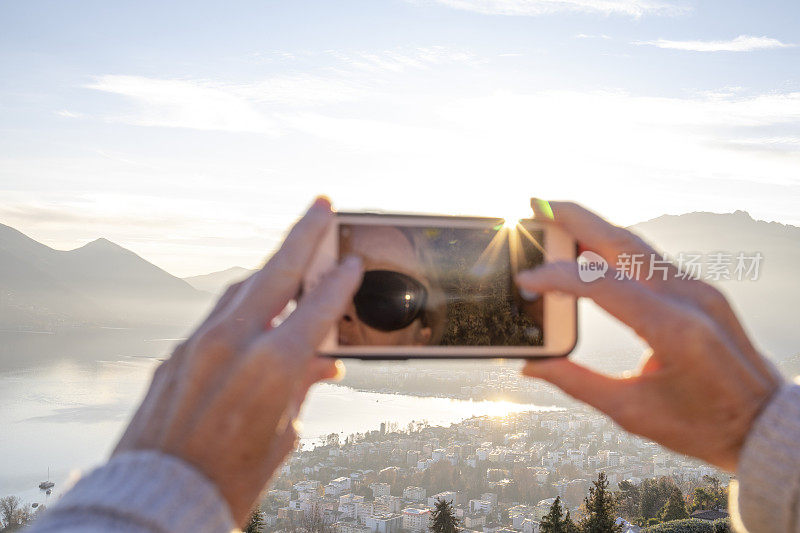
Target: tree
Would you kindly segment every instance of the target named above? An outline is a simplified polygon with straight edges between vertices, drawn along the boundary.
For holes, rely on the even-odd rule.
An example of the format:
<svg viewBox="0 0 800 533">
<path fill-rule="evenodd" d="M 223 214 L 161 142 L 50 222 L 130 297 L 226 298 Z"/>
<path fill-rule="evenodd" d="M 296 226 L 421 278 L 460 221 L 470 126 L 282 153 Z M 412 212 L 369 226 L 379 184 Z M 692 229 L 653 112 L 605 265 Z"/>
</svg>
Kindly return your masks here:
<svg viewBox="0 0 800 533">
<path fill-rule="evenodd" d="M 564 527 L 564 533 L 580 533 L 580 530 L 577 524 L 571 518 L 569 509 L 567 509 L 565 515 L 563 523 Z"/>
<path fill-rule="evenodd" d="M 568 509 L 565 516 L 562 510 L 560 497 L 556 497 L 547 515 L 544 516 L 540 523 L 540 533 L 572 533 L 577 531 L 577 527 L 570 517 Z"/>
<path fill-rule="evenodd" d="M 15 531 L 32 522 L 36 515 L 30 505 L 22 505 L 21 500 L 16 496 L 8 496 L 0 499 L 0 526 L 2 526 L 2 531 Z"/>
<path fill-rule="evenodd" d="M 640 486 L 640 514 L 642 521 L 646 523 L 650 518 L 656 518 L 666 502 L 672 489 L 675 485 L 674 481 L 670 478 L 666 477 L 662 477 L 658 479 L 644 479 Z"/>
<path fill-rule="evenodd" d="M 663 522 L 688 518 L 689 517 L 682 494 L 679 488 L 676 485 L 672 490 L 666 502 L 659 515 L 659 517 Z"/>
<path fill-rule="evenodd" d="M 723 509 L 727 508 L 728 499 L 726 490 L 723 488 L 719 479 L 712 476 L 703 476 L 704 486 L 696 487 L 691 497 L 691 510 Z"/>
<path fill-rule="evenodd" d="M 587 516 L 581 521 L 580 526 L 581 531 L 585 533 L 614 533 L 622 531 L 622 526 L 615 524 L 615 504 L 614 497 L 608 489 L 608 482 L 605 473 L 601 472 L 598 476 L 598 478 L 589 489 L 589 493 L 584 502 L 586 508 Z"/>
<path fill-rule="evenodd" d="M 616 495 L 617 509 L 621 516 L 631 522 L 635 523 L 639 521 L 640 517 L 640 508 L 641 492 L 639 486 L 626 480 L 619 483 L 619 491 Z"/>
<path fill-rule="evenodd" d="M 256 508 L 251 515 L 248 523 L 246 527 L 243 531 L 243 533 L 262 533 L 265 525 L 263 518 L 260 511 Z"/>
<path fill-rule="evenodd" d="M 433 512 L 431 515 L 429 529 L 433 533 L 457 533 L 462 530 L 460 528 L 461 523 L 459 519 L 455 516 L 451 502 L 441 498 L 437 498 Z"/>
</svg>

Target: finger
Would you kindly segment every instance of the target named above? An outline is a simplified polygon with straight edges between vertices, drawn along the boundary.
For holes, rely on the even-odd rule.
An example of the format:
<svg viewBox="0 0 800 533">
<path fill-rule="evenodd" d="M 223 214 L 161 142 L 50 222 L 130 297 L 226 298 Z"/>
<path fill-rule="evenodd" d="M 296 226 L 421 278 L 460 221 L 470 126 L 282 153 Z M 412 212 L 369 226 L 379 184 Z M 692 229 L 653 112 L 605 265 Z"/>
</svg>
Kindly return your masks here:
<svg viewBox="0 0 800 533">
<path fill-rule="evenodd" d="M 655 291 L 693 306 L 706 314 L 730 335 L 739 349 L 757 366 L 764 368 L 765 364 L 745 333 L 726 298 L 715 288 L 705 282 L 687 277 L 674 264 L 663 260 L 663 256 L 637 235 L 625 228 L 614 225 L 580 205 L 570 202 L 547 202 L 533 198 L 530 203 L 536 217 L 557 224 L 575 237 L 584 249 L 595 251 L 613 266 L 618 263 L 623 253 L 628 255 L 633 260 L 640 261 L 640 272 L 637 279 Z"/>
<path fill-rule="evenodd" d="M 231 305 L 230 318 L 242 325 L 246 333 L 263 329 L 266 324 L 286 307 L 289 301 L 297 295 L 305 272 L 318 247 L 319 243 L 332 220 L 331 206 L 329 200 L 319 197 L 292 229 L 280 248 L 269 260 L 263 268 L 252 276 L 238 292 L 238 296 Z"/>
<path fill-rule="evenodd" d="M 618 379 L 598 373 L 562 357 L 556 358 L 528 361 L 522 371 L 523 375 L 542 379 L 554 385 L 577 400 L 588 404 L 616 419 L 624 416 L 623 410 L 625 405 L 632 401 L 633 390 L 626 379 Z"/>
<path fill-rule="evenodd" d="M 274 334 L 278 345 L 286 344 L 296 347 L 301 353 L 288 355 L 311 356 L 327 334 L 341 318 L 362 280 L 362 263 L 358 257 L 350 256 L 334 270 L 298 304 L 297 308 L 278 328 L 268 334 Z"/>
<path fill-rule="evenodd" d="M 239 290 L 247 281 L 252 276 L 248 276 L 248 278 L 232 284 L 228 286 L 223 294 L 215 304 L 208 316 L 203 323 L 204 325 L 217 317 L 221 311 L 225 309 L 234 299 Z"/>
<path fill-rule="evenodd" d="M 537 216 L 560 226 L 573 236 L 585 248 L 596 252 L 612 265 L 617 264 L 619 257 L 622 253 L 641 255 L 642 265 L 644 272 L 641 281 L 651 281 L 655 283 L 665 277 L 652 276 L 650 280 L 643 279 L 649 274 L 650 262 L 653 257 L 658 258 L 663 257 L 654 248 L 633 232 L 623 227 L 614 225 L 580 205 L 572 202 L 551 201 L 545 203 L 550 209 L 551 216 L 542 215 Z M 538 199 L 532 199 L 531 204 L 535 214 L 542 210 L 542 201 Z M 671 264 L 664 265 L 671 270 L 667 278 L 678 273 L 677 268 Z"/>
<path fill-rule="evenodd" d="M 315 383 L 325 380 L 329 380 L 340 381 L 345 376 L 345 368 L 342 361 L 326 357 L 313 357 L 309 363 L 307 374 L 307 383 L 309 387 Z"/>
<path fill-rule="evenodd" d="M 665 299 L 641 284 L 627 279 L 614 279 L 615 271 L 611 268 L 604 277 L 591 282 L 582 282 L 578 275 L 578 265 L 573 262 L 551 262 L 532 270 L 522 272 L 516 276 L 517 284 L 523 289 L 534 292 L 558 291 L 580 297 L 587 297 L 593 300 L 612 315 L 629 326 L 641 337 L 654 347 L 670 340 L 668 336 L 683 327 L 688 327 L 695 314 L 690 308 L 683 308 L 671 300 Z"/>
</svg>

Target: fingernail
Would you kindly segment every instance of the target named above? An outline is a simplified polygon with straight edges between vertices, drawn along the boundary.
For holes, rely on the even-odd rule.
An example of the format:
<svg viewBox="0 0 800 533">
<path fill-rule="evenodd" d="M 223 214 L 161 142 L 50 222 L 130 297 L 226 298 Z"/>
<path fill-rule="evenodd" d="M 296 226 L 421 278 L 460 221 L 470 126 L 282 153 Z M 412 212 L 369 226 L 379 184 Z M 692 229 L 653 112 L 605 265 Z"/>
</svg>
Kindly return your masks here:
<svg viewBox="0 0 800 533">
<path fill-rule="evenodd" d="M 303 430 L 303 426 L 302 422 L 296 419 L 294 420 L 293 420 L 291 424 L 295 433 L 299 436 Z"/>
<path fill-rule="evenodd" d="M 330 201 L 327 197 L 323 196 L 318 196 L 313 203 L 310 208 L 310 210 L 315 210 L 319 209 L 321 210 L 330 211 L 332 206 Z"/>
<path fill-rule="evenodd" d="M 346 376 L 346 371 L 344 363 L 340 360 L 335 360 L 336 371 L 336 375 L 332 379 L 337 382 L 341 381 Z"/>
<path fill-rule="evenodd" d="M 548 201 L 538 198 L 533 197 L 530 201 L 532 209 L 534 213 L 534 218 L 542 218 L 552 220 L 554 219 L 553 212 L 551 207 Z"/>
<path fill-rule="evenodd" d="M 523 288 L 519 288 L 520 294 L 523 299 L 530 302 L 537 300 L 540 296 L 539 292 L 531 291 L 527 290 Z"/>
</svg>

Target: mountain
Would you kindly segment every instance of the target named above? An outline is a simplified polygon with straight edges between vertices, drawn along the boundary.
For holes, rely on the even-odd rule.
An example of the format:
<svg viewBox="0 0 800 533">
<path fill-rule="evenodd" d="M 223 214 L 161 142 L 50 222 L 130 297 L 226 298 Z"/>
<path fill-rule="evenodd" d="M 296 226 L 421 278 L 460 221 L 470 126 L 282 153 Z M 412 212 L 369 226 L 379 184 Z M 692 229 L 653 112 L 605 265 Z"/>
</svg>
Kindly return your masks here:
<svg viewBox="0 0 800 533">
<path fill-rule="evenodd" d="M 93 324 L 102 325 L 177 324 L 187 325 L 194 322 L 220 292 L 230 283 L 246 276 L 250 271 L 240 267 L 182 280 L 149 263 L 132 252 L 104 239 L 99 239 L 75 250 L 59 251 L 44 245 L 7 226 L 0 225 L 0 327 L 51 327 L 59 325 Z M 778 361 L 795 360 L 800 352 L 800 337 L 797 333 L 796 309 L 800 298 L 800 279 L 795 273 L 800 262 L 800 227 L 755 220 L 743 210 L 728 214 L 698 212 L 679 215 L 666 215 L 630 226 L 658 249 L 674 256 L 681 252 L 710 254 L 716 252 L 762 254 L 759 279 L 755 281 L 723 281 L 715 283 L 728 297 L 758 347 Z M 606 314 L 590 301 L 581 301 L 580 306 L 580 335 L 575 357 L 591 365 L 608 370 L 630 368 L 639 359 L 644 346 L 630 330 Z"/>
<path fill-rule="evenodd" d="M 800 228 L 789 225 L 755 220 L 745 211 L 726 214 L 696 212 L 679 215 L 665 215 L 629 227 L 659 250 L 674 258 L 681 254 L 702 254 L 707 261 L 710 255 L 720 252 L 732 254 L 734 267 L 736 254 L 742 252 L 748 257 L 760 251 L 762 257 L 758 280 L 722 280 L 713 282 L 726 295 L 757 346 L 766 354 L 779 362 L 786 361 L 800 353 L 800 337 L 797 333 L 797 307 L 800 300 L 800 278 L 796 272 L 800 261 Z M 579 344 L 576 355 L 590 365 L 607 369 L 611 367 L 629 368 L 639 359 L 644 346 L 630 330 L 600 310 L 591 302 L 581 302 L 580 318 L 581 324 Z"/>
<path fill-rule="evenodd" d="M 182 324 L 189 324 L 195 321 L 210 303 L 211 295 L 197 290 L 184 281 L 155 266 L 134 253 L 105 239 L 98 239 L 76 249 L 65 251 L 53 249 L 30 238 L 13 228 L 0 224 L 0 327 L 51 327 L 77 325 L 124 326 Z"/>
<path fill-rule="evenodd" d="M 205 291 L 219 296 L 230 284 L 240 281 L 252 274 L 255 270 L 251 270 L 241 267 L 235 266 L 225 270 L 212 273 L 182 278 L 188 283 L 197 290 Z"/>
</svg>

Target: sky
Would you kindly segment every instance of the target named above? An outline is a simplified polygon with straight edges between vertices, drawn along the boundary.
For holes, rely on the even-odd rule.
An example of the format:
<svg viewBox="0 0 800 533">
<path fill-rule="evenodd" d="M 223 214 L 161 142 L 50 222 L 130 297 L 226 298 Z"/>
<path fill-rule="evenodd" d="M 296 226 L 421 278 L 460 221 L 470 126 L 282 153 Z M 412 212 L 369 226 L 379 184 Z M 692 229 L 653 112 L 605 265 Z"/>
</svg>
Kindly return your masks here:
<svg viewBox="0 0 800 533">
<path fill-rule="evenodd" d="M 70 249 L 104 236 L 179 276 L 202 274 L 235 266 L 255 267 L 279 244 L 283 232 L 317 194 L 328 194 L 338 208 L 516 217 L 526 215 L 529 196 L 579 201 L 618 224 L 630 224 L 670 213 L 747 210 L 755 218 L 800 226 L 800 3 L 724 0 L 437 0 L 156 2 L 0 0 L 0 221 L 54 248 Z"/>
</svg>

